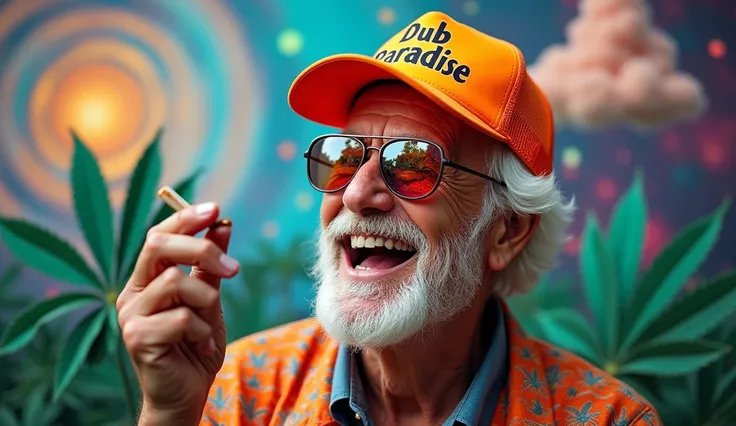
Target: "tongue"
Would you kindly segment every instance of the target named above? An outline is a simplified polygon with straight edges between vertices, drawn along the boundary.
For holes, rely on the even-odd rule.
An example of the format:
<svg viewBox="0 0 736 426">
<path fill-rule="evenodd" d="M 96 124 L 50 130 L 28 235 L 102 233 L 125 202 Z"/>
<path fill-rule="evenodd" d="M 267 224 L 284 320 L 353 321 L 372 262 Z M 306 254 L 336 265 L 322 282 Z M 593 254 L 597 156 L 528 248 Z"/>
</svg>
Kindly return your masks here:
<svg viewBox="0 0 736 426">
<path fill-rule="evenodd" d="M 388 269 L 396 266 L 401 264 L 406 260 L 403 256 L 395 255 L 375 254 L 368 257 L 360 263 L 361 266 L 372 269 Z"/>
</svg>

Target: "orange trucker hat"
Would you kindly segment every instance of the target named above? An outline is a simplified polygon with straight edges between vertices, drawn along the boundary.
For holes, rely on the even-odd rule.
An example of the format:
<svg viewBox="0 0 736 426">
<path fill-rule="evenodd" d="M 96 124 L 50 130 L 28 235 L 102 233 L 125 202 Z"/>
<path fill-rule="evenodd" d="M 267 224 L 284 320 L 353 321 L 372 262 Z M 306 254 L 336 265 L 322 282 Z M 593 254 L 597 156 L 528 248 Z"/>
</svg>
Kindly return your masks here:
<svg viewBox="0 0 736 426">
<path fill-rule="evenodd" d="M 440 12 L 433 11 L 424 14 L 388 40 L 372 57 L 356 54 L 341 54 L 328 57 L 314 63 L 298 75 L 292 84 L 288 96 L 289 105 L 298 114 L 314 122 L 343 129 L 355 97 L 366 85 L 381 80 L 399 80 L 412 87 L 475 128 L 508 145 L 534 175 L 547 175 L 553 170 L 554 125 L 551 108 L 546 97 L 527 72 L 524 58 L 520 50 L 510 43 L 490 36 L 459 22 Z"/>
</svg>

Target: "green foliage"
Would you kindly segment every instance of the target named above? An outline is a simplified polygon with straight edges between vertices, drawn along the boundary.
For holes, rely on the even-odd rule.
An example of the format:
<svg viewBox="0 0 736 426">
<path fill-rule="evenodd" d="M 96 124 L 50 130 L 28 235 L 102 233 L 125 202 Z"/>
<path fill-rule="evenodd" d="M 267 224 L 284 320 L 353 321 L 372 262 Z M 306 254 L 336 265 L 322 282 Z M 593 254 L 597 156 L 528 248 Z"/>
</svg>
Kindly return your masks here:
<svg viewBox="0 0 736 426">
<path fill-rule="evenodd" d="M 736 424 L 736 354 L 732 351 L 715 362 L 689 375 L 665 378 L 654 381 L 641 381 L 638 385 L 644 392 L 648 399 L 656 405 L 665 424 L 669 426 L 688 426 L 692 425 L 725 426 Z M 731 346 L 736 346 L 736 331 L 734 317 L 709 333 L 707 340 Z"/>
<path fill-rule="evenodd" d="M 146 220 L 150 212 L 153 201 L 151 197 L 157 190 L 162 168 L 158 150 L 161 131 L 159 131 L 152 142 L 140 158 L 137 166 L 132 175 L 124 207 L 121 228 L 117 264 L 121 266 L 118 272 L 124 271 L 123 266 L 127 265 L 134 257 L 143 241 L 146 230 Z M 118 275 L 116 278 L 121 281 L 125 278 Z"/>
<path fill-rule="evenodd" d="M 57 236 L 39 226 L 24 221 L 19 219 L 0 217 L 0 236 L 14 255 L 28 266 L 56 279 L 77 285 L 84 285 L 100 289 L 104 286 L 96 273 L 91 269 L 79 253 L 68 243 Z"/>
<path fill-rule="evenodd" d="M 568 312 L 547 314 L 545 320 L 547 325 L 544 336 L 553 342 L 578 353 L 610 373 L 624 377 L 628 375 L 676 375 L 690 373 L 715 361 L 729 350 L 728 346 L 703 339 L 705 335 L 732 312 L 736 306 L 736 273 L 722 275 L 677 299 L 677 295 L 702 263 L 715 243 L 731 200 L 726 200 L 715 212 L 684 228 L 657 257 L 648 271 L 638 273 L 641 251 L 634 248 L 642 246 L 646 207 L 642 189 L 641 174 L 637 174 L 633 183 L 616 207 L 612 220 L 612 230 L 606 239 L 595 217 L 588 215 L 582 239 L 580 265 L 587 305 L 594 318 L 592 323 L 584 320 L 578 313 Z M 635 258 L 631 251 L 639 253 Z"/>
<path fill-rule="evenodd" d="M 70 176 L 73 196 L 73 203 L 78 224 L 95 261 L 93 268 L 72 245 L 45 228 L 18 218 L 0 217 L 0 236 L 12 254 L 22 263 L 55 279 L 76 286 L 73 291 L 37 302 L 25 308 L 4 331 L 0 339 L 0 356 L 18 352 L 32 342 L 38 331 L 52 320 L 83 308 L 92 309 L 69 333 L 56 361 L 51 383 L 50 394 L 54 403 L 58 402 L 73 383 L 77 375 L 88 366 L 104 362 L 108 355 L 117 354 L 119 371 L 127 374 L 120 353 L 120 339 L 115 308 L 117 296 L 132 273 L 135 259 L 143 244 L 147 230 L 173 213 L 164 203 L 152 211 L 162 167 L 159 146 L 160 130 L 139 159 L 130 181 L 119 231 L 116 237 L 107 187 L 96 159 L 83 142 L 72 132 L 74 151 Z M 173 187 L 184 197 L 191 199 L 199 170 Z M 28 400 L 45 406 L 47 393 L 43 393 L 43 397 L 37 396 Z M 10 419 L 8 408 L 0 409 L 0 415 Z M 45 419 L 33 417 L 33 424 L 44 424 Z M 28 419 L 14 419 L 24 424 Z M 132 412 L 134 401 L 128 401 Z M 123 376 L 123 383 L 127 383 L 127 376 Z"/>
<path fill-rule="evenodd" d="M 7 426 L 51 426 L 60 413 L 59 406 L 46 406 L 47 401 L 43 392 L 36 390 L 27 398 L 23 407 L 22 414 L 20 417 L 16 417 L 11 408 L 5 405 L 0 405 L 0 424 Z"/>
<path fill-rule="evenodd" d="M 90 425 L 113 425 L 115 418 L 123 419 L 125 406 L 121 389 L 120 379 L 116 373 L 115 365 L 109 362 L 93 367 L 86 365 L 81 368 L 64 392 L 58 399 L 53 399 L 53 382 L 57 361 L 63 348 L 65 337 L 63 330 L 68 324 L 53 322 L 42 327 L 39 331 L 36 339 L 20 352 L 2 358 L 3 369 L 0 369 L 0 424 L 42 425 L 59 424 Z"/>
<path fill-rule="evenodd" d="M 618 305 L 627 307 L 630 302 L 629 298 L 634 292 L 634 288 L 641 263 L 646 227 L 647 209 L 644 200 L 643 184 L 641 172 L 637 172 L 631 188 L 625 193 L 615 208 L 611 216 L 608 236 L 612 257 L 616 263 L 619 279 L 618 283 L 620 287 Z"/>
<path fill-rule="evenodd" d="M 74 152 L 71 173 L 72 191 L 75 210 L 79 225 L 106 281 L 110 280 L 112 267 L 112 256 L 114 251 L 112 210 L 107 192 L 107 188 L 98 164 L 94 156 L 72 131 L 74 143 Z"/>
<path fill-rule="evenodd" d="M 84 293 L 72 293 L 70 292 L 56 297 L 43 300 L 22 311 L 4 332 L 2 339 L 2 346 L 0 346 L 0 355 L 12 353 L 24 347 L 32 340 L 40 326 L 56 318 L 69 312 L 93 303 L 96 299 L 95 295 Z"/>
<path fill-rule="evenodd" d="M 714 212 L 688 225 L 659 253 L 648 270 L 640 271 L 647 212 L 641 173 L 637 173 L 631 186 L 615 206 L 607 236 L 593 215 L 588 215 L 581 243 L 580 268 L 587 309 L 591 314 L 592 322 L 579 312 L 570 307 L 554 307 L 536 314 L 533 321 L 538 327 L 535 335 L 577 354 L 611 374 L 631 384 L 658 404 L 659 411 L 667 411 L 674 405 L 703 408 L 686 400 L 695 393 L 681 393 L 692 388 L 676 383 L 696 381 L 700 382 L 699 396 L 709 415 L 718 415 L 732 422 L 736 401 L 724 396 L 724 388 L 733 395 L 736 373 L 727 373 L 736 370 L 733 333 L 730 339 L 714 333 L 736 309 L 736 271 L 725 272 L 700 285 L 697 289 L 683 292 L 685 285 L 705 260 L 715 244 L 731 199 L 726 199 Z M 714 417 L 713 422 L 688 424 L 726 424 Z"/>
<path fill-rule="evenodd" d="M 279 252 L 270 242 L 260 241 L 256 245 L 259 258 L 242 260 L 240 276 L 244 288 L 237 288 L 237 281 L 223 284 L 221 288 L 224 312 L 226 320 L 228 339 L 232 341 L 255 332 L 296 319 L 299 314 L 289 302 L 294 284 L 307 277 L 306 268 L 309 261 L 307 246 L 308 240 L 301 238 L 294 238 L 283 252 Z M 274 293 L 274 289 L 279 302 L 276 315 L 272 315 L 265 309 L 267 300 Z"/>
<path fill-rule="evenodd" d="M 104 326 L 107 319 L 107 315 L 104 309 L 98 309 L 89 314 L 73 331 L 65 343 L 55 371 L 54 390 L 54 399 L 58 399 L 60 395 L 64 392 L 70 383 L 72 378 L 76 375 L 84 363 L 91 349 Z"/>
<path fill-rule="evenodd" d="M 22 272 L 22 268 L 21 264 L 16 262 L 12 264 L 0 273 L 0 312 L 14 311 L 25 306 L 30 302 L 25 298 L 14 295 L 9 291 Z"/>
<path fill-rule="evenodd" d="M 552 281 L 549 275 L 545 274 L 531 291 L 527 293 L 510 297 L 506 302 L 525 331 L 531 335 L 536 336 L 543 336 L 544 316 L 559 310 L 566 312 L 576 312 L 571 309 L 576 308 L 580 301 L 572 287 L 572 281 L 568 280 Z"/>
</svg>

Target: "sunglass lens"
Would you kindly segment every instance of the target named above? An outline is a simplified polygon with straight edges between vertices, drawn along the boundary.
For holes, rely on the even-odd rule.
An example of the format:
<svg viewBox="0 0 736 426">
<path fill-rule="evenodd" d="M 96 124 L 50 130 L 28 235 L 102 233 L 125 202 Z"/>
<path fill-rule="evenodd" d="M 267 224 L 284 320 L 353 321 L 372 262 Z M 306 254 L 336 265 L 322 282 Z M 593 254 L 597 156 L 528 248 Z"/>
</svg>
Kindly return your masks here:
<svg viewBox="0 0 736 426">
<path fill-rule="evenodd" d="M 321 139 L 314 144 L 308 154 L 308 169 L 310 181 L 319 189 L 326 191 L 336 191 L 348 184 L 360 165 L 363 155 L 363 147 L 358 141 L 344 137 L 329 136 Z"/>
<path fill-rule="evenodd" d="M 431 192 L 437 183 L 440 175 L 441 161 L 441 151 L 435 146 L 425 142 L 408 140 L 389 144 L 384 150 L 382 161 L 384 175 L 388 184 L 394 191 L 402 196 L 410 198 L 416 198 L 424 196 Z"/>
</svg>

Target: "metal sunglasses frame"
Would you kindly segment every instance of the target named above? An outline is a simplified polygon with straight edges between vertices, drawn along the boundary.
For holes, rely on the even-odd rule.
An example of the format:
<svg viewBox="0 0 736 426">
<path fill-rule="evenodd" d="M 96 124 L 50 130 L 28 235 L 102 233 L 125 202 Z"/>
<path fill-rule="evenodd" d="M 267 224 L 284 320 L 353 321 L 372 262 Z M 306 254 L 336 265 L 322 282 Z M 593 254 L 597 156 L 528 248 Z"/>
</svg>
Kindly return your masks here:
<svg viewBox="0 0 736 426">
<path fill-rule="evenodd" d="M 441 158 L 440 169 L 438 173 L 438 177 L 432 189 L 427 193 L 423 195 L 415 197 L 410 197 L 400 194 L 392 188 L 386 176 L 382 165 L 379 167 L 382 179 L 389 190 L 398 197 L 407 200 L 417 200 L 425 198 L 433 194 L 439 186 L 442 180 L 445 167 L 451 167 L 490 181 L 502 186 L 507 187 L 506 183 L 485 174 L 451 161 L 445 156 L 445 152 L 442 146 L 434 142 L 418 138 L 344 134 L 338 134 L 325 134 L 318 137 L 313 140 L 303 155 L 307 162 L 307 175 L 310 185 L 316 190 L 323 193 L 333 193 L 341 191 L 349 185 L 357 174 L 358 170 L 364 165 L 368 158 L 368 154 L 370 150 L 374 150 L 378 152 L 379 158 L 379 163 L 382 163 L 384 150 L 389 146 L 395 143 L 404 142 L 421 142 L 435 147 L 439 150 Z M 337 137 L 349 139 L 358 142 L 363 148 L 362 158 L 355 172 L 346 183 L 337 189 L 327 190 L 317 187 L 311 179 L 311 167 L 310 154 L 315 145 L 319 142 L 330 137 Z M 368 146 L 362 141 L 369 138 L 387 140 L 387 142 L 380 147 L 374 147 Z"/>
</svg>

